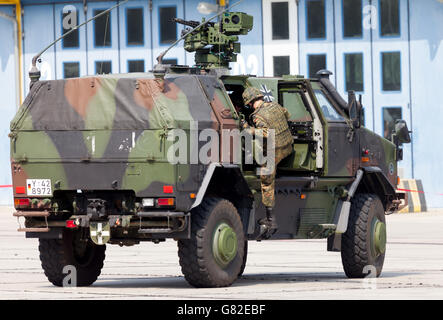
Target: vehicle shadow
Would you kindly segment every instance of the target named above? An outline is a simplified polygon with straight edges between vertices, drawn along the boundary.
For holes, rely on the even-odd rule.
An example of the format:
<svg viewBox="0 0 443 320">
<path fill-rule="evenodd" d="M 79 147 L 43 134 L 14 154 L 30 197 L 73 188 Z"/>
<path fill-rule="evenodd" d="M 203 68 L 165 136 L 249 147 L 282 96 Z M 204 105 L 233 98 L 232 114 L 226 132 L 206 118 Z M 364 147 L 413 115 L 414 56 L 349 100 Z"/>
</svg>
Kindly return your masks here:
<svg viewBox="0 0 443 320">
<path fill-rule="evenodd" d="M 364 279 L 348 279 L 343 272 L 313 273 L 278 273 L 256 274 L 250 274 L 246 273 L 235 282 L 232 287 L 250 286 L 267 283 L 270 284 L 295 282 L 308 282 L 317 283 L 326 282 L 330 283 L 337 282 L 349 282 L 349 283 L 362 281 Z M 92 286 L 98 288 L 145 288 L 188 289 L 193 287 L 188 284 L 183 276 L 159 277 L 148 277 L 144 278 L 140 277 L 128 278 L 116 278 L 112 277 L 104 277 L 99 280 Z M 387 279 L 410 275 L 410 273 L 388 272 L 384 272 L 380 279 Z"/>
<path fill-rule="evenodd" d="M 273 284 L 277 283 L 300 282 L 311 282 L 315 283 L 324 282 L 359 282 L 364 279 L 350 279 L 346 276 L 344 272 L 313 273 L 309 273 L 303 272 L 297 273 L 289 272 L 287 273 L 257 274 L 245 274 L 234 284 L 244 286 L 251 285 L 259 283 L 266 283 Z M 386 279 L 399 277 L 404 276 L 410 273 L 388 272 L 384 272 L 379 279 Z"/>
</svg>

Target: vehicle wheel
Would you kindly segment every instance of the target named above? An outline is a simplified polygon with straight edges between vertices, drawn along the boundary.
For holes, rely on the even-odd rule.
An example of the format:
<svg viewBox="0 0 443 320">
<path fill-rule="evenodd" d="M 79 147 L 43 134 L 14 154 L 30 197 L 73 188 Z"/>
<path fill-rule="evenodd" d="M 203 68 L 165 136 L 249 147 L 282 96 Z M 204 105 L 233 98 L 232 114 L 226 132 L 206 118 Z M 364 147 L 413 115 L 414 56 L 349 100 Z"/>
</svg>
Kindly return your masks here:
<svg viewBox="0 0 443 320">
<path fill-rule="evenodd" d="M 63 280 L 68 274 L 63 272 L 64 268 L 69 265 L 74 266 L 76 271 L 76 276 L 77 286 L 88 286 L 95 282 L 100 274 L 105 257 L 106 245 L 100 246 L 95 244 L 89 239 L 81 241 L 79 232 L 75 232 L 65 231 L 62 240 L 54 239 L 39 239 L 39 244 L 40 258 L 44 272 L 50 282 L 56 286 L 63 286 Z"/>
<path fill-rule="evenodd" d="M 246 266 L 248 250 L 248 240 L 245 239 L 244 249 L 243 262 L 241 267 L 240 272 L 238 276 L 241 277 L 243 274 Z"/>
<path fill-rule="evenodd" d="M 242 223 L 237 211 L 233 204 L 227 200 L 219 198 L 205 198 L 198 208 L 193 209 L 191 216 L 191 238 L 187 240 L 178 240 L 178 251 L 181 268 L 186 280 L 194 287 L 223 287 L 231 285 L 238 277 L 244 260 L 244 236 Z"/>
<path fill-rule="evenodd" d="M 352 200 L 347 231 L 342 236 L 342 251 L 341 249 L 342 263 L 347 277 L 352 278 L 361 278 L 366 277 L 373 269 L 378 277 L 381 273 L 385 257 L 386 245 L 386 229 L 385 214 L 383 206 L 378 196 L 371 194 L 357 194 Z"/>
</svg>

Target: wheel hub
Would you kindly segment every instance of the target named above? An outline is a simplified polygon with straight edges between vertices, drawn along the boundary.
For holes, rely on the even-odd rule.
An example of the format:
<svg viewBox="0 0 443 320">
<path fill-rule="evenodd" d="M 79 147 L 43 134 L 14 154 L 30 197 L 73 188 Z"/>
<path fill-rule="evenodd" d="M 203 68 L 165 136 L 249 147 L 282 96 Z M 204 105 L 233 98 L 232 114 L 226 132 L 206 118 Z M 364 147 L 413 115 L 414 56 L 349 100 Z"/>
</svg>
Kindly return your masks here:
<svg viewBox="0 0 443 320">
<path fill-rule="evenodd" d="M 385 253 L 386 247 L 386 238 L 387 240 L 386 231 L 386 224 L 377 219 L 374 220 L 372 231 L 373 229 L 372 235 L 373 233 L 373 244 L 376 254 L 381 254 Z"/>
<path fill-rule="evenodd" d="M 217 263 L 222 267 L 226 267 L 235 257 L 237 253 L 237 236 L 235 232 L 229 225 L 225 223 L 221 223 L 216 229 L 214 234 L 213 241 L 213 255 Z"/>
</svg>

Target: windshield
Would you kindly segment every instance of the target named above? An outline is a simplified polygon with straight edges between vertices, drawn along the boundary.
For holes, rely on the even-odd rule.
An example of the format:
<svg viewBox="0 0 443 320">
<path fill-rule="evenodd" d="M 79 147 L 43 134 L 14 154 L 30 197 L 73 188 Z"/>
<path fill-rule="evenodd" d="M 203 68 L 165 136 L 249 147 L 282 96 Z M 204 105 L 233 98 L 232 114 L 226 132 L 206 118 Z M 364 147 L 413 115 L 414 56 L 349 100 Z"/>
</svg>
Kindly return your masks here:
<svg viewBox="0 0 443 320">
<path fill-rule="evenodd" d="M 321 109 L 325 117 L 328 121 L 345 121 L 344 117 L 341 116 L 329 101 L 321 90 L 314 90 L 317 99 Z"/>
</svg>

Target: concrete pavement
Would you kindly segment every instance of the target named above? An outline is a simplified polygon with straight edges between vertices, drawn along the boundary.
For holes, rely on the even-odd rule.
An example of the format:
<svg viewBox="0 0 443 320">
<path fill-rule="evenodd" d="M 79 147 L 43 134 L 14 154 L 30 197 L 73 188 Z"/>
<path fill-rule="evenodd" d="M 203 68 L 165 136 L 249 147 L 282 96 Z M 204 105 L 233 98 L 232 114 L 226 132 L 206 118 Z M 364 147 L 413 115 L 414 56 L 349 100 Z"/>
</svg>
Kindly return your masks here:
<svg viewBox="0 0 443 320">
<path fill-rule="evenodd" d="M 160 244 L 146 243 L 132 247 L 107 246 L 105 265 L 98 280 L 93 286 L 85 288 L 57 288 L 48 282 L 41 268 L 38 249 L 38 239 L 24 239 L 24 234 L 16 232 L 17 226 L 16 219 L 12 217 L 13 208 L 0 207 L 0 299 L 205 299 L 443 299 L 443 210 L 417 214 L 395 214 L 387 217 L 388 239 L 386 260 L 381 278 L 375 279 L 347 279 L 342 269 L 340 253 L 326 252 L 326 240 L 276 241 L 250 242 L 248 260 L 245 275 L 229 288 L 207 289 L 194 289 L 183 278 L 178 262 L 177 245 L 172 239 Z"/>
</svg>

